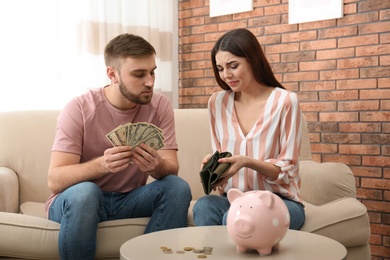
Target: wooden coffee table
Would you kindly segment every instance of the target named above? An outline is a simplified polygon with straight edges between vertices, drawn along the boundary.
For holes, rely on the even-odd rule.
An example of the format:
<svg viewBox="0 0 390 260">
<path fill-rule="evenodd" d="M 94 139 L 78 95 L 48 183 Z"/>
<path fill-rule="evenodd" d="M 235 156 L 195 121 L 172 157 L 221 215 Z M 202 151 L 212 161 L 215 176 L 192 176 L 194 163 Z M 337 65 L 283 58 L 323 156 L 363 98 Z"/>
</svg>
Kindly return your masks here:
<svg viewBox="0 0 390 260">
<path fill-rule="evenodd" d="M 206 227 L 191 227 L 161 231 L 139 236 L 128 241 L 123 244 L 120 249 L 120 260 L 150 260 L 199 259 L 197 254 L 192 251 L 178 252 L 176 251 L 184 251 L 184 247 L 192 247 L 198 249 L 202 249 L 205 247 L 212 247 L 212 254 L 207 256 L 207 260 L 233 259 L 237 260 L 244 259 L 257 259 L 266 260 L 270 259 L 274 260 L 278 259 L 285 260 L 293 259 L 299 260 L 312 259 L 336 260 L 345 259 L 347 252 L 345 247 L 338 242 L 329 238 L 311 233 L 299 231 L 289 230 L 286 235 L 280 243 L 279 250 L 273 251 L 271 255 L 260 257 L 256 251 L 247 253 L 237 253 L 235 244 L 229 235 L 226 226 L 210 226 Z M 165 254 L 160 247 L 166 247 L 172 249 L 172 254 Z"/>
</svg>

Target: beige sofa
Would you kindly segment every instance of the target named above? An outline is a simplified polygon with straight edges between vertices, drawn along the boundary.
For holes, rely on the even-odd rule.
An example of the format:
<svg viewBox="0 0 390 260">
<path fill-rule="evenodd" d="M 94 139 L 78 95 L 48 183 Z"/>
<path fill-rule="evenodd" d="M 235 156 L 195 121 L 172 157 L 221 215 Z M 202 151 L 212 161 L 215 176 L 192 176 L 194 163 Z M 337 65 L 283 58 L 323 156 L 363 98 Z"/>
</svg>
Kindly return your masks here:
<svg viewBox="0 0 390 260">
<path fill-rule="evenodd" d="M 43 205 L 49 194 L 47 186 L 47 172 L 53 138 L 55 133 L 56 119 L 59 111 L 21 111 L 0 113 L 0 258 L 12 257 L 30 259 L 58 259 L 57 239 L 60 225 L 46 219 Z M 370 227 L 366 209 L 356 198 L 355 180 L 351 171 L 346 165 L 339 163 L 318 163 L 311 160 L 311 152 L 307 131 L 305 127 L 301 156 L 302 192 L 306 207 L 306 222 L 301 230 L 326 236 L 334 239 L 345 245 L 348 251 L 348 259 L 370 259 L 370 248 L 368 242 L 370 235 Z M 177 139 L 179 146 L 180 176 L 190 183 L 194 200 L 204 195 L 198 175 L 200 163 L 204 155 L 211 152 L 207 109 L 177 109 L 175 113 Z M 99 224 L 97 243 L 97 259 L 118 259 L 120 246 L 126 241 L 142 234 L 148 219 L 141 218 L 104 222 Z M 193 225 L 190 208 L 189 213 L 189 226 Z"/>
</svg>

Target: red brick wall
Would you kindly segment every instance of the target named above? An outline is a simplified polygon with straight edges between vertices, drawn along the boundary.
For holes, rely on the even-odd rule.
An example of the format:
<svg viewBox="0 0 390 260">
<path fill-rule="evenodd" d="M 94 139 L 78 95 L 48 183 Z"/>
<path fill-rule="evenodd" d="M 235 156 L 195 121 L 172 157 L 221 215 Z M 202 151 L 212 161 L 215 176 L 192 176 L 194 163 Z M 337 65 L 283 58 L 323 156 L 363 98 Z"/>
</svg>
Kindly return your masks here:
<svg viewBox="0 0 390 260">
<path fill-rule="evenodd" d="M 209 18 L 209 0 L 179 0 L 179 55 L 180 73 L 179 104 L 180 108 L 204 108 L 211 93 L 220 90 L 214 80 L 210 62 L 210 51 L 216 39 L 229 29 L 241 27 L 248 28 L 257 36 L 278 78 L 286 88 L 298 93 L 304 113 L 308 121 L 314 160 L 323 162 L 330 161 L 340 161 L 350 165 L 356 177 L 357 196 L 369 210 L 372 233 L 370 241 L 372 252 L 372 259 L 388 259 L 390 243 L 390 72 L 390 0 L 344 0 L 344 18 L 298 24 L 288 25 L 288 0 L 254 0 L 254 11 Z"/>
</svg>

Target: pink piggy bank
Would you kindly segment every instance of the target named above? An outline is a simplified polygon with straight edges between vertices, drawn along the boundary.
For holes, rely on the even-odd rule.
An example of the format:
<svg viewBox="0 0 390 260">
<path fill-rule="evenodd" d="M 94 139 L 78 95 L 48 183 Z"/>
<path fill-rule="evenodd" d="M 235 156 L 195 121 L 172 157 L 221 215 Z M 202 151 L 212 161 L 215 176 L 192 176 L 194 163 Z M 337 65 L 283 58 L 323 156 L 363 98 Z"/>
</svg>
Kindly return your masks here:
<svg viewBox="0 0 390 260">
<path fill-rule="evenodd" d="M 261 255 L 269 255 L 273 248 L 278 250 L 279 243 L 284 237 L 288 230 L 290 222 L 290 216 L 287 207 L 281 198 L 269 191 L 260 191 L 260 190 L 244 192 L 238 189 L 230 189 L 227 194 L 228 199 L 231 204 L 227 217 L 227 230 L 235 243 L 237 252 L 245 252 L 251 249 L 256 251 Z"/>
</svg>

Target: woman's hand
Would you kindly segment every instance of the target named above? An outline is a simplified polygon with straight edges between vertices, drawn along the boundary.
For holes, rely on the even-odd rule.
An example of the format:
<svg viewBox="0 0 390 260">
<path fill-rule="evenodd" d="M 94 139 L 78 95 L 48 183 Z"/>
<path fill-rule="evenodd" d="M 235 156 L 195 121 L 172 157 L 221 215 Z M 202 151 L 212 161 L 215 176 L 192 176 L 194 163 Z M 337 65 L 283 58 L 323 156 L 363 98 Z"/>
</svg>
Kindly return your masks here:
<svg viewBox="0 0 390 260">
<path fill-rule="evenodd" d="M 216 184 L 216 186 L 222 186 L 227 183 L 228 180 L 238 172 L 241 168 L 246 167 L 249 160 L 249 157 L 240 155 L 234 155 L 236 156 L 222 158 L 217 161 L 220 163 L 231 163 L 230 167 L 227 172 L 226 171 L 222 178 L 220 178 Z"/>
<path fill-rule="evenodd" d="M 211 159 L 212 155 L 213 154 L 207 154 L 202 161 L 202 163 L 200 167 L 201 170 L 205 164 Z"/>
</svg>

